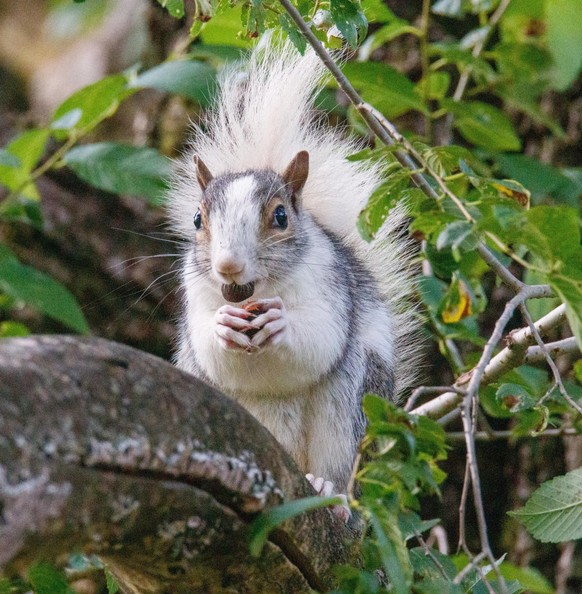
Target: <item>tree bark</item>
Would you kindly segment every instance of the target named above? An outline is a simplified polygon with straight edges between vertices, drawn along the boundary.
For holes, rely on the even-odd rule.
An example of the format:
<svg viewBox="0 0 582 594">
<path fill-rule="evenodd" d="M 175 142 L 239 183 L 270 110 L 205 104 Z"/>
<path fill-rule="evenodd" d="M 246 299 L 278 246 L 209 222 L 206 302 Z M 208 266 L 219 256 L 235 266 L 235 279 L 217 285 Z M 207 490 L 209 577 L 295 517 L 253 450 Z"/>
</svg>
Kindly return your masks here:
<svg viewBox="0 0 582 594">
<path fill-rule="evenodd" d="M 333 584 L 331 565 L 355 560 L 357 546 L 352 534 L 327 510 L 318 510 L 288 521 L 273 533 L 258 560 L 249 556 L 249 525 L 259 512 L 289 500 L 314 494 L 301 473 L 269 432 L 241 407 L 213 389 L 162 360 L 129 347 L 101 339 L 60 336 L 5 339 L 0 344 L 0 563 L 8 574 L 20 572 L 35 559 L 56 560 L 75 551 L 99 555 L 126 593 L 197 592 L 303 592 L 328 590 Z"/>
</svg>

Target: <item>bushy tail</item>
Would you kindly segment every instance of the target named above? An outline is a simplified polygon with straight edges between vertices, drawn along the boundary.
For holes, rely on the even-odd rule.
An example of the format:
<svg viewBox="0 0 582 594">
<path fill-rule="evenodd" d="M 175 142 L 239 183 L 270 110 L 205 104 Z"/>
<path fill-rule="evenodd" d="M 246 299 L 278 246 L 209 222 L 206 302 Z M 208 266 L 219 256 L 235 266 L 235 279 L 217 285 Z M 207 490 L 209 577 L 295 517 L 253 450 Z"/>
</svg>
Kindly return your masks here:
<svg viewBox="0 0 582 594">
<path fill-rule="evenodd" d="M 388 218 L 378 238 L 370 244 L 359 238 L 355 220 L 381 179 L 379 166 L 363 161 L 352 162 L 345 159 L 359 149 L 357 142 L 330 128 L 314 114 L 314 103 L 325 82 L 326 69 L 313 51 L 307 50 L 302 57 L 290 42 L 278 41 L 266 35 L 252 53 L 248 62 L 225 69 L 219 81 L 219 91 L 215 106 L 202 126 L 195 126 L 195 154 L 201 157 L 213 174 L 268 168 L 282 173 L 298 151 L 307 150 L 310 156 L 309 176 L 302 192 L 302 204 L 318 222 L 353 245 L 377 279 L 385 300 L 395 315 L 397 388 L 403 389 L 414 375 L 414 358 L 410 349 L 406 347 L 417 327 L 412 299 L 413 285 L 410 269 L 410 244 L 399 232 L 405 219 L 404 208 L 396 208 Z M 191 154 L 182 163 L 170 204 L 170 212 L 176 229 L 188 237 L 200 190 L 197 184 Z"/>
</svg>

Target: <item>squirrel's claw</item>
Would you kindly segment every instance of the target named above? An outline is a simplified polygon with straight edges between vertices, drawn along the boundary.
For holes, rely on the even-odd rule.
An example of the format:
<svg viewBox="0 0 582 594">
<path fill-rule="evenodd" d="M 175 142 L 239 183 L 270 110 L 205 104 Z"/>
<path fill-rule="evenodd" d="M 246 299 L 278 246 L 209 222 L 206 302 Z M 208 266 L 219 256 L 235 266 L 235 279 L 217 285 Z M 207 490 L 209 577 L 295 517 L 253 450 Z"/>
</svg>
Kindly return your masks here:
<svg viewBox="0 0 582 594">
<path fill-rule="evenodd" d="M 331 506 L 331 510 L 337 518 L 346 523 L 352 515 L 348 505 L 347 496 L 344 494 L 339 494 L 334 492 L 334 486 L 331 481 L 327 481 L 322 477 L 315 477 L 313 474 L 309 473 L 305 475 L 307 479 L 313 487 L 317 494 L 324 497 L 335 496 L 342 498 L 342 504 Z"/>
</svg>

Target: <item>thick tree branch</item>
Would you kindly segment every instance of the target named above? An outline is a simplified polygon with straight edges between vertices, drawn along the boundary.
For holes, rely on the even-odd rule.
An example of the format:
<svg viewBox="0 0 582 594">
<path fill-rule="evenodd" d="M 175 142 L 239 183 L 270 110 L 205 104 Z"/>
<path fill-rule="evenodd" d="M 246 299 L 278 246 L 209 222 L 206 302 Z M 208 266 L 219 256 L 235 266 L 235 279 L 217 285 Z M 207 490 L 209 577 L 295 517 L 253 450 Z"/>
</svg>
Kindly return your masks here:
<svg viewBox="0 0 582 594">
<path fill-rule="evenodd" d="M 334 563 L 351 561 L 350 532 L 326 509 L 286 522 L 274 533 L 261 559 L 249 558 L 249 525 L 258 512 L 291 499 L 314 494 L 302 474 L 268 431 L 240 406 L 167 362 L 128 347 L 100 339 L 52 336 L 4 340 L 0 344 L 0 504 L 4 518 L 0 526 L 0 564 L 9 572 L 39 557 L 50 559 L 77 550 L 101 556 L 127 592 L 208 591 L 221 592 L 327 591 L 333 584 L 330 569 Z"/>
</svg>

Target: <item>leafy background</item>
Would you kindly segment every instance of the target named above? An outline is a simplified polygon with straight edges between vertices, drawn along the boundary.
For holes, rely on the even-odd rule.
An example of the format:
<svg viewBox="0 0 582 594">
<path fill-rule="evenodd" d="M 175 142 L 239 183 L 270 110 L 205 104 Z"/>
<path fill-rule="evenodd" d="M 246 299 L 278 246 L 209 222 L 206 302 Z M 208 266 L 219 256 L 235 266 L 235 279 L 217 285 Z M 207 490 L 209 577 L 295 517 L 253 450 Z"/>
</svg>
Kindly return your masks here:
<svg viewBox="0 0 582 594">
<path fill-rule="evenodd" d="M 29 332 L 91 332 L 169 357 L 178 304 L 175 274 L 176 240 L 165 232 L 162 203 L 171 161 L 187 143 L 189 118 L 198 119 L 211 101 L 217 71 L 270 26 L 282 27 L 302 51 L 306 45 L 277 1 L 244 3 L 125 0 L 121 3 L 92 0 L 9 2 L 0 2 L 0 142 L 0 336 L 23 335 Z M 556 296 L 526 303 L 535 320 L 552 310 L 560 301 L 567 304 L 571 333 L 582 338 L 582 248 L 580 244 L 582 5 L 578 0 L 442 0 L 432 1 L 299 2 L 301 15 L 317 24 L 313 31 L 332 48 L 358 47 L 357 59 L 346 61 L 343 71 L 364 99 L 397 125 L 428 170 L 439 176 L 462 202 L 468 218 L 444 195 L 432 201 L 411 184 L 411 173 L 397 161 L 394 148 L 380 146 L 367 131 L 359 115 L 332 83 L 317 101 L 332 123 L 350 123 L 364 150 L 353 158 L 381 159 L 387 176 L 359 219 L 361 235 L 372 239 L 394 202 L 406 197 L 411 209 L 411 234 L 422 243 L 419 297 L 425 309 L 430 364 L 425 371 L 425 385 L 448 385 L 474 365 L 512 292 L 498 281 L 474 250 L 483 240 L 512 272 L 528 284 L 549 283 Z M 478 446 L 484 505 L 494 549 L 510 591 L 577 592 L 582 586 L 579 568 L 579 488 L 582 447 L 576 434 L 581 421 L 544 366 L 522 365 L 480 391 L 483 427 L 490 427 L 489 439 Z M 451 581 L 468 560 L 461 555 L 428 561 L 418 537 L 440 517 L 453 550 L 459 539 L 458 509 L 466 466 L 458 419 L 446 427 L 410 420 L 401 412 L 369 398 L 365 406 L 370 422 L 369 445 L 376 442 L 382 455 L 363 468 L 361 510 L 373 533 L 364 567 L 339 569 L 343 591 L 380 591 L 373 569 L 383 566 L 397 592 L 488 591 L 474 571 L 460 584 Z M 582 396 L 580 355 L 570 351 L 555 359 L 568 396 L 575 402 Z M 575 471 L 543 487 L 515 517 L 521 517 L 536 539 L 506 511 L 519 509 L 538 485 L 570 470 Z M 469 509 L 463 541 L 472 550 L 479 547 L 475 518 Z M 551 516 L 566 509 L 575 510 L 568 522 L 574 531 L 555 531 Z M 28 578 L 39 592 L 51 569 L 40 568 Z M 551 331 L 548 340 L 568 339 L 570 331 L 565 326 Z M 510 318 L 507 330 L 527 325 L 518 311 Z M 534 522 L 539 509 L 548 525 Z"/>
</svg>

